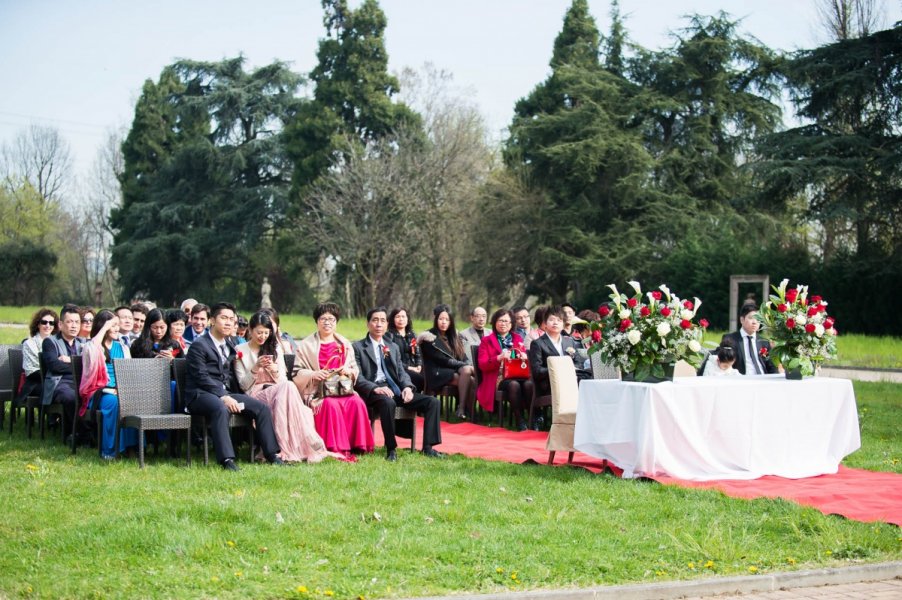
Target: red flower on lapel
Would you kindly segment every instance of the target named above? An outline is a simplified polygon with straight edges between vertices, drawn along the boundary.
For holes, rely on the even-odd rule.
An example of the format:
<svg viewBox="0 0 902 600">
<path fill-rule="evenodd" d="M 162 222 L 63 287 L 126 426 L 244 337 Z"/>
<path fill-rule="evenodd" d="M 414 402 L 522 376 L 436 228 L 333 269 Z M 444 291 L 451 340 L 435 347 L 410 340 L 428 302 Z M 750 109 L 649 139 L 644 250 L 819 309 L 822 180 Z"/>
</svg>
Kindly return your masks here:
<svg viewBox="0 0 902 600">
<path fill-rule="evenodd" d="M 761 358 L 766 359 L 767 359 L 769 355 L 768 348 L 762 346 L 759 350 L 759 354 Z"/>
</svg>

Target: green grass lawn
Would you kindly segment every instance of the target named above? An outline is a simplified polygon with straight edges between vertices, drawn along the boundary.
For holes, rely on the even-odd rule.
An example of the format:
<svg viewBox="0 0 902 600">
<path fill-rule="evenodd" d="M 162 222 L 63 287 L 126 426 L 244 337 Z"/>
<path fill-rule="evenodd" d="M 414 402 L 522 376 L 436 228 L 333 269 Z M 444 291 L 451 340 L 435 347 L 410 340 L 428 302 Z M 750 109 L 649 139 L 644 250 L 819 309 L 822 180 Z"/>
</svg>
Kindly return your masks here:
<svg viewBox="0 0 902 600">
<path fill-rule="evenodd" d="M 56 440 L 26 439 L 20 420 L 12 436 L 0 432 L 0 469 L 5 510 L 0 529 L 0 597 L 159 597 L 374 598 L 575 587 L 739 575 L 902 559 L 902 536 L 896 526 L 849 521 L 781 500 L 739 500 L 711 490 L 693 490 L 591 474 L 583 470 L 495 463 L 457 456 L 438 461 L 403 452 L 397 464 L 386 463 L 379 452 L 350 465 L 336 462 L 280 468 L 245 464 L 239 474 L 152 456 L 143 472 L 132 458 L 106 464 L 87 448 L 74 457 Z M 846 460 L 848 466 L 900 472 L 902 384 L 855 383 L 864 447 Z"/>
</svg>

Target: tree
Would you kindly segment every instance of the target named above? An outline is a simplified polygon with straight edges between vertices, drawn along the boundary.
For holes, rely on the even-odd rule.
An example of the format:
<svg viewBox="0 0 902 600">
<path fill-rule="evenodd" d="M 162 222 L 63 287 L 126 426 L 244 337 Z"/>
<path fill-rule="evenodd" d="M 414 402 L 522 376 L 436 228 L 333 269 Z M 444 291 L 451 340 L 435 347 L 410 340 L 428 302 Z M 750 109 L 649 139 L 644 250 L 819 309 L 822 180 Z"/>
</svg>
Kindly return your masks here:
<svg viewBox="0 0 902 600">
<path fill-rule="evenodd" d="M 0 214 L 4 215 L 0 223 L 0 255 L 3 259 L 0 263 L 0 303 L 18 305 L 44 302 L 53 283 L 56 264 L 58 259 L 56 250 L 52 243 L 44 243 L 43 240 L 53 241 L 57 236 L 53 235 L 59 220 L 59 209 L 56 203 L 48 202 L 26 181 L 15 188 L 9 178 L 0 189 Z"/>
<path fill-rule="evenodd" d="M 823 29 L 830 41 L 838 41 L 867 36 L 871 33 L 879 29 L 883 21 L 881 7 L 882 3 L 875 0 L 817 0 L 816 5 Z"/>
<path fill-rule="evenodd" d="M 71 175 L 72 160 L 69 146 L 57 129 L 33 124 L 27 130 L 19 132 L 10 145 L 5 144 L 0 151 L 4 170 L 3 176 L 6 181 L 26 180 L 45 202 L 59 202 Z"/>
</svg>

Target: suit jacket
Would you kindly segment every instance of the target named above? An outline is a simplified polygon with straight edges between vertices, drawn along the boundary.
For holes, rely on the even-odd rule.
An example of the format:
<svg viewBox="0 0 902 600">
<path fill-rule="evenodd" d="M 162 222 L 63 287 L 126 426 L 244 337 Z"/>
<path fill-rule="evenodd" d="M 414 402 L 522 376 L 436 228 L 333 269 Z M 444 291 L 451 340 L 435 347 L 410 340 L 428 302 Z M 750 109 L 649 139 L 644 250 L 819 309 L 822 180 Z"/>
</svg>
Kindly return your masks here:
<svg viewBox="0 0 902 600">
<path fill-rule="evenodd" d="M 186 378 L 185 383 L 186 403 L 190 403 L 201 391 L 210 393 L 220 398 L 231 393 L 231 391 L 239 389 L 234 380 L 233 364 L 235 357 L 235 349 L 229 340 L 225 340 L 229 358 L 224 365 L 217 344 L 208 331 L 203 335 L 196 337 L 189 347 L 186 357 Z"/>
<path fill-rule="evenodd" d="M 44 339 L 42 343 L 41 350 L 43 353 L 48 377 L 58 377 L 58 380 L 67 380 L 74 383 L 71 362 L 66 362 L 59 360 L 60 356 L 69 356 L 68 351 L 64 340 L 60 334 L 55 334 Z M 81 355 L 83 350 L 84 341 L 77 337 L 74 340 L 75 355 Z"/>
<path fill-rule="evenodd" d="M 562 356 L 557 351 L 553 343 L 547 335 L 547 333 L 532 342 L 529 349 L 529 358 L 531 373 L 536 386 L 536 395 L 546 395 L 550 393 L 550 384 L 547 360 L 548 356 Z M 578 379 L 590 378 L 591 374 L 583 368 L 582 364 L 577 363 L 580 347 L 579 343 L 571 338 L 562 334 L 560 339 L 564 355 L 569 355 L 574 362 Z M 567 350 L 572 349 L 572 353 Z"/>
<path fill-rule="evenodd" d="M 379 359 L 376 355 L 370 337 L 366 337 L 353 343 L 353 349 L 357 364 L 360 370 L 355 386 L 355 391 L 365 399 L 370 399 L 374 393 L 375 389 L 381 386 L 376 381 Z M 391 377 L 401 390 L 409 388 L 415 391 L 414 386 L 401 359 L 400 350 L 397 345 L 384 336 L 382 342 L 389 351 L 389 355 L 384 359 L 385 365 Z"/>
<path fill-rule="evenodd" d="M 458 332 L 458 334 L 464 346 L 467 364 L 472 364 L 472 355 L 470 351 L 470 346 L 479 346 L 482 340 L 485 337 L 491 334 L 491 329 L 483 329 L 483 337 L 482 339 L 474 327 L 470 326 L 462 331 Z"/>
<path fill-rule="evenodd" d="M 737 354 L 734 368 L 742 374 L 746 375 L 746 367 L 744 341 L 740 331 L 736 331 L 724 335 L 723 340 L 731 340 Z M 764 366 L 765 373 L 770 374 L 777 373 L 778 370 L 769 357 L 771 350 L 771 343 L 767 340 L 761 339 L 760 335 L 756 335 L 756 351 Z M 762 348 L 766 350 L 766 356 L 762 358 L 761 353 Z M 751 372 L 754 374 L 754 367 Z"/>
</svg>

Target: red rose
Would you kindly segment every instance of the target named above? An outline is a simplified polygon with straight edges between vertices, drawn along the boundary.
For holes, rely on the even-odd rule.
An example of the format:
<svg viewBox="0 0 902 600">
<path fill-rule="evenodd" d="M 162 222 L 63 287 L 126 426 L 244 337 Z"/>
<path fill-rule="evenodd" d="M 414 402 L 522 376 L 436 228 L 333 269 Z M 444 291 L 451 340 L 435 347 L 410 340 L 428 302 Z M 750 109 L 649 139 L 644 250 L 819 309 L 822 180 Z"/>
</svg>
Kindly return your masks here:
<svg viewBox="0 0 902 600">
<path fill-rule="evenodd" d="M 689 310 L 692 310 L 694 306 L 691 300 L 685 300 L 683 303 L 683 307 Z"/>
<path fill-rule="evenodd" d="M 811 304 L 820 304 L 822 301 L 822 297 L 818 295 L 813 295 L 810 299 Z"/>
<path fill-rule="evenodd" d="M 382 350 L 383 354 L 385 357 L 389 357 L 390 355 L 390 349 L 388 345 L 383 345 Z"/>
<path fill-rule="evenodd" d="M 643 317 L 648 317 L 651 313 L 650 309 L 646 306 L 642 306 L 640 310 L 640 315 Z"/>
<path fill-rule="evenodd" d="M 708 328 L 709 324 L 709 322 L 708 320 L 703 318 L 704 319 L 700 319 L 699 324 L 702 328 Z"/>
<path fill-rule="evenodd" d="M 622 332 L 629 328 L 632 324 L 631 320 L 629 319 L 623 319 L 620 324 L 620 331 Z"/>
<path fill-rule="evenodd" d="M 836 320 L 832 317 L 827 317 L 825 320 L 824 325 L 826 329 L 828 329 L 832 328 Z"/>
<path fill-rule="evenodd" d="M 786 326 L 787 328 L 792 329 L 795 327 L 795 323 L 794 319 L 790 318 L 786 320 Z"/>
<path fill-rule="evenodd" d="M 633 308 L 637 305 L 638 301 L 634 298 L 629 298 L 626 303 L 629 308 Z"/>
<path fill-rule="evenodd" d="M 816 328 L 814 324 L 810 323 L 809 323 L 805 325 L 805 331 L 810 334 L 815 332 Z"/>
<path fill-rule="evenodd" d="M 601 318 L 607 317 L 610 313 L 610 309 L 608 305 L 601 305 L 598 311 Z"/>
<path fill-rule="evenodd" d="M 241 351 L 238 351 L 237 354 L 237 359 L 242 361 L 243 355 Z"/>
<path fill-rule="evenodd" d="M 672 312 L 670 308 L 666 306 L 663 306 L 660 311 L 661 315 L 665 317 L 666 317 L 670 316 Z"/>
<path fill-rule="evenodd" d="M 651 294 L 654 300 L 659 301 L 662 299 L 662 293 L 659 291 L 652 291 Z"/>
<path fill-rule="evenodd" d="M 808 309 L 807 313 L 808 317 L 812 317 L 816 315 L 820 312 L 818 306 L 811 305 Z"/>
<path fill-rule="evenodd" d="M 761 347 L 759 350 L 759 355 L 763 358 L 767 358 L 768 356 L 768 349 L 765 347 Z"/>
<path fill-rule="evenodd" d="M 798 293 L 798 289 L 794 288 L 787 291 L 785 296 L 788 303 L 794 303 L 797 297 Z"/>
<path fill-rule="evenodd" d="M 692 326 L 691 321 L 685 319 L 680 321 L 680 327 L 683 329 L 690 329 Z"/>
<path fill-rule="evenodd" d="M 592 332 L 592 341 L 596 343 L 600 342 L 602 338 L 602 334 L 600 330 L 596 330 Z"/>
<path fill-rule="evenodd" d="M 778 312 L 783 313 L 787 311 L 788 310 L 788 306 L 784 303 L 780 303 L 777 307 Z"/>
<path fill-rule="evenodd" d="M 824 303 L 822 303 L 818 305 L 818 312 L 826 312 L 826 304 Z"/>
</svg>

